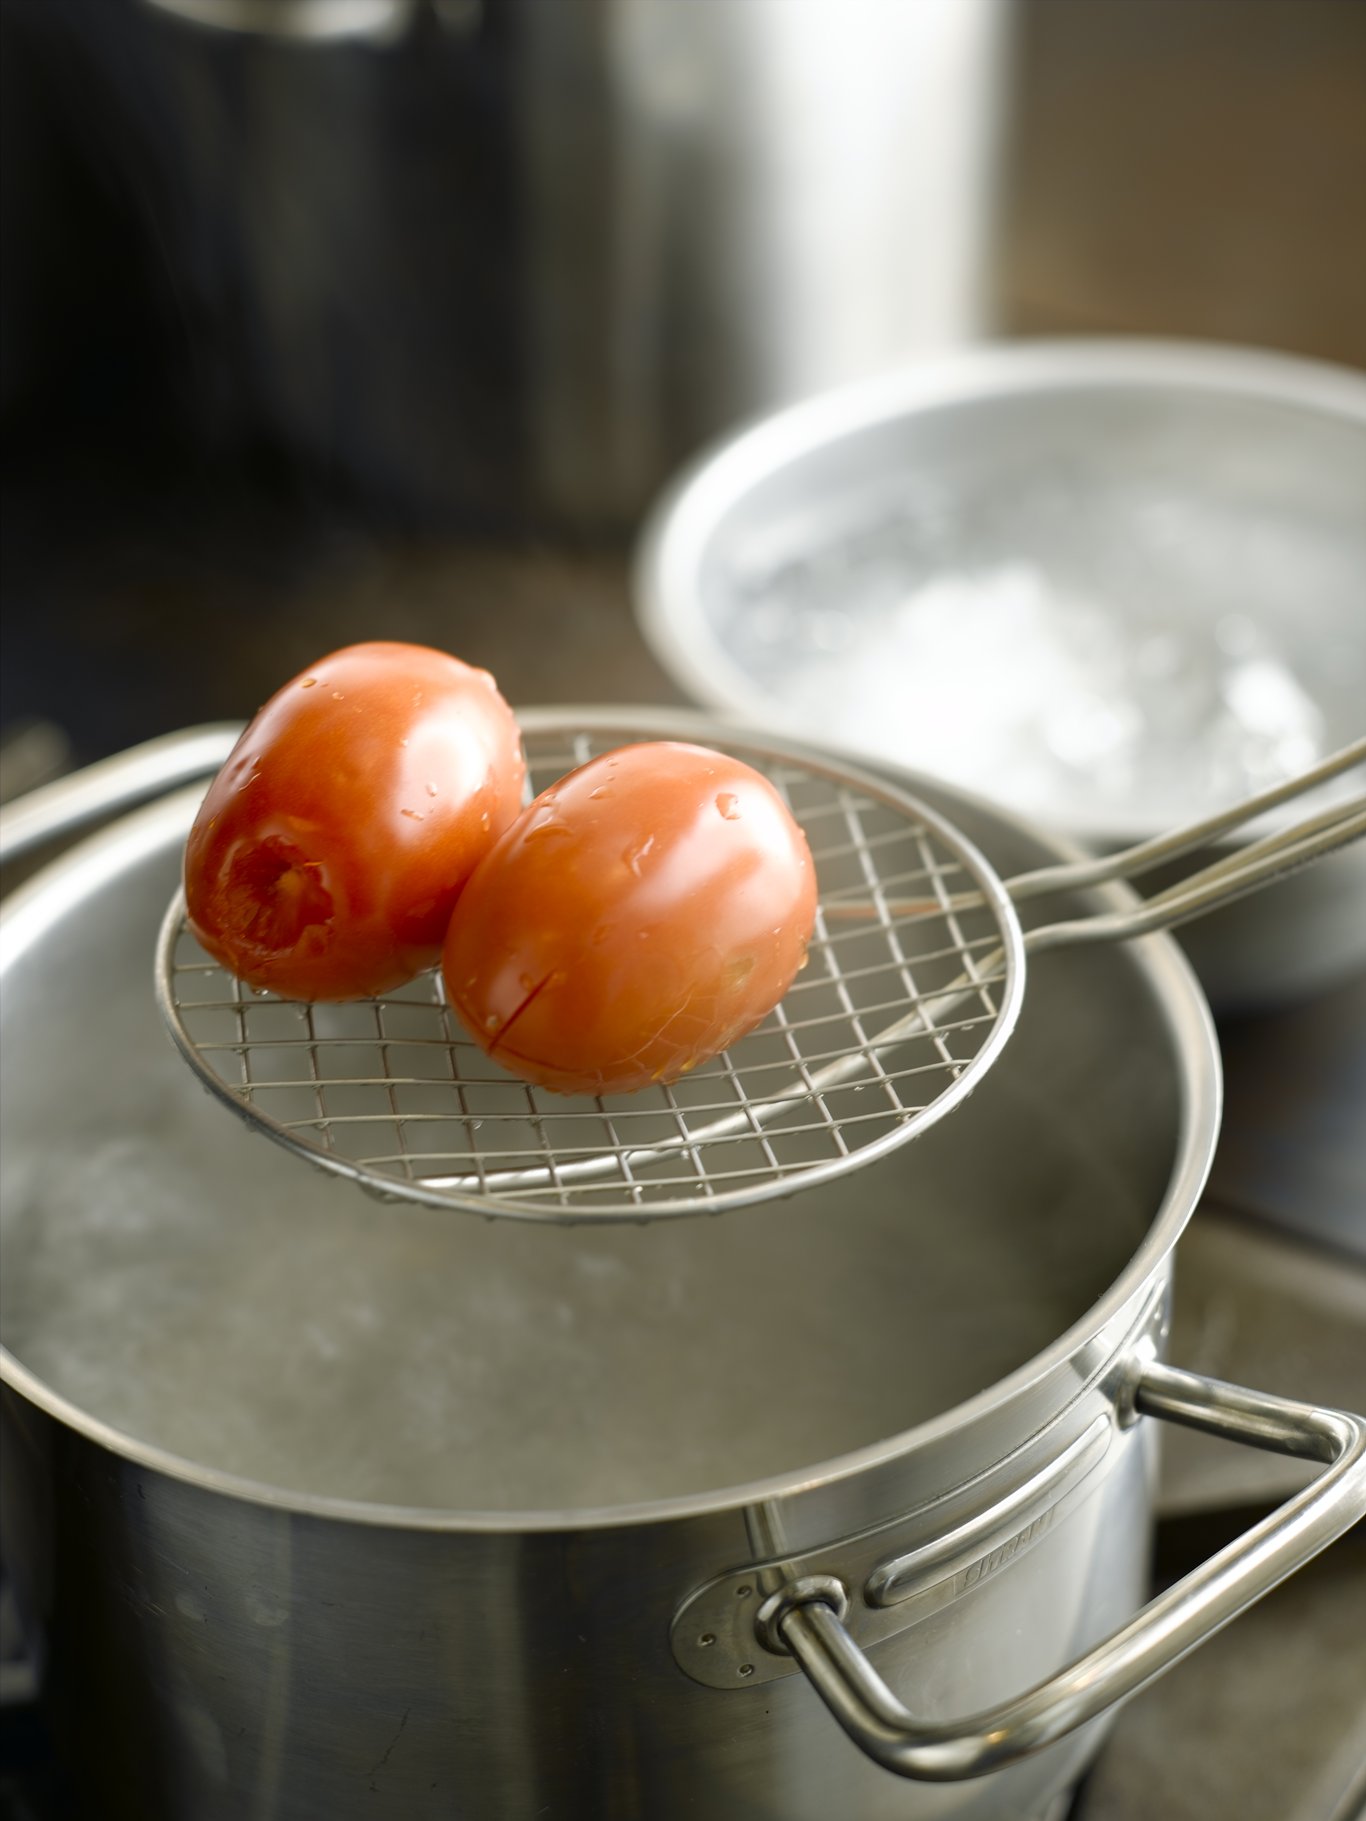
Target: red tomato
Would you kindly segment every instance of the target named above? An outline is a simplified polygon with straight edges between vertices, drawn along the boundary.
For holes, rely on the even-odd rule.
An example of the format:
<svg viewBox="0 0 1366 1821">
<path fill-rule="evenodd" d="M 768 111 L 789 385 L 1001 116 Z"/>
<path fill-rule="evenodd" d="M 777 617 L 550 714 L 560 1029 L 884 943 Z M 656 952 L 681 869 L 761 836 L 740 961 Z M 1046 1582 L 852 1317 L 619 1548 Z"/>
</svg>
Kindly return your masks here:
<svg viewBox="0 0 1366 1821">
<path fill-rule="evenodd" d="M 476 870 L 454 911 L 442 956 L 448 995 L 472 1035 L 490 1055 L 523 1078 L 565 1093 L 627 1091 L 681 1076 L 753 1028 L 781 998 L 803 961 L 817 906 L 815 873 L 804 835 L 770 783 L 738 760 L 690 744 L 660 743 L 623 748 L 593 760 L 544 793 L 512 825 Z"/>
<path fill-rule="evenodd" d="M 476 864 L 520 810 L 525 771 L 517 723 L 489 674 L 427 647 L 381 642 L 351 646 L 324 658 L 284 686 L 258 712 L 209 790 L 186 843 L 185 884 L 190 924 L 208 952 L 250 985 L 302 1000 L 343 1000 L 384 993 L 435 963 L 455 899 Z"/>
</svg>

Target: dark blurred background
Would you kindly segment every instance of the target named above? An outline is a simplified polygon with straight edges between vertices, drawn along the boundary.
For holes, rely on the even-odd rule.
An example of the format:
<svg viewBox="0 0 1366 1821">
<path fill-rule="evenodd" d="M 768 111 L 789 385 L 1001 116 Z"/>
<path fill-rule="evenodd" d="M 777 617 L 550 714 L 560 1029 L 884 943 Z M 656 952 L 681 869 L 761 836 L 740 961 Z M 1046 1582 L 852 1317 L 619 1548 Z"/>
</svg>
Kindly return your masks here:
<svg viewBox="0 0 1366 1821">
<path fill-rule="evenodd" d="M 671 471 L 704 441 L 765 406 L 895 361 L 995 335 L 1134 333 L 1246 342 L 1366 367 L 1366 5 L 1342 0 L 574 0 L 3 0 L 0 358 L 6 795 L 50 770 L 198 720 L 245 717 L 281 679 L 335 644 L 374 635 L 422 638 L 492 667 L 513 702 L 675 698 L 631 625 L 628 556 L 639 517 Z"/>
</svg>

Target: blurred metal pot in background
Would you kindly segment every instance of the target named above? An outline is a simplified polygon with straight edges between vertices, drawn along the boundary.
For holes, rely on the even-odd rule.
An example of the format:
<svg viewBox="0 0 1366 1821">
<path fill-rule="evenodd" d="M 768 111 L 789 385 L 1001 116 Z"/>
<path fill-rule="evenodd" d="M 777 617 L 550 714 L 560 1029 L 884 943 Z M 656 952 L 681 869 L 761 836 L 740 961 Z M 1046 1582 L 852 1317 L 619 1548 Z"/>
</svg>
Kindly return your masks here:
<svg viewBox="0 0 1366 1821">
<path fill-rule="evenodd" d="M 991 264 L 1008 8 L 998 0 L 464 0 L 67 0 L 28 10 L 61 54 L 69 123 L 148 256 L 165 304 L 164 334 L 196 433 L 213 444 L 260 436 L 393 504 L 422 514 L 603 527 L 630 522 L 681 457 L 737 419 L 916 353 L 976 338 L 993 329 Z M 85 70 L 80 97 L 73 93 L 72 51 Z"/>
<path fill-rule="evenodd" d="M 547 501 L 585 517 L 635 509 L 685 452 L 767 401 L 798 398 L 826 378 L 870 373 L 905 353 L 950 345 L 988 332 L 1005 12 L 997 0 L 709 0 L 604 0 L 593 6 L 523 6 L 526 56 L 517 116 L 526 151 L 532 426 L 536 480 Z"/>
</svg>

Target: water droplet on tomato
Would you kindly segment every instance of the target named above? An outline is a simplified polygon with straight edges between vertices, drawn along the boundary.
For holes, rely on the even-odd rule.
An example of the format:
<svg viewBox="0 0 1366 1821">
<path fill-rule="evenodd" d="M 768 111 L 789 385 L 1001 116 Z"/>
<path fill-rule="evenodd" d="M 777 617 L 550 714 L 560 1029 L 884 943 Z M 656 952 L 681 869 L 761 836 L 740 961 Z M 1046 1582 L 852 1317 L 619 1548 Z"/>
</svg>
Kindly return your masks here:
<svg viewBox="0 0 1366 1821">
<path fill-rule="evenodd" d="M 301 680 L 301 688 L 307 689 L 316 686 L 318 679 L 315 677 L 308 677 Z"/>
<path fill-rule="evenodd" d="M 485 1028 L 492 1030 L 497 1028 L 499 1021 L 497 1013 L 489 1013 L 485 1019 Z"/>
<path fill-rule="evenodd" d="M 399 812 L 404 816 L 419 821 L 425 819 L 422 813 L 410 808 L 404 808 Z"/>
<path fill-rule="evenodd" d="M 429 781 L 426 785 L 426 791 L 429 797 L 435 798 L 438 794 L 438 788 L 435 783 Z"/>
<path fill-rule="evenodd" d="M 344 692 L 334 690 L 332 693 L 332 699 L 336 701 L 340 701 L 344 699 Z"/>
<path fill-rule="evenodd" d="M 490 816 L 488 811 L 484 811 L 481 815 L 481 827 L 486 830 L 490 827 Z"/>
<path fill-rule="evenodd" d="M 722 793 L 717 795 L 715 800 L 716 808 L 724 819 L 731 820 L 736 820 L 740 818 L 740 808 L 738 798 L 732 793 Z"/>
<path fill-rule="evenodd" d="M 590 793 L 590 800 L 599 800 L 606 797 L 610 791 L 610 786 L 604 785 L 593 789 Z"/>
<path fill-rule="evenodd" d="M 655 844 L 655 838 L 652 834 L 642 843 L 629 845 L 622 853 L 622 859 L 636 877 L 641 876 L 641 862 L 649 855 Z"/>
</svg>

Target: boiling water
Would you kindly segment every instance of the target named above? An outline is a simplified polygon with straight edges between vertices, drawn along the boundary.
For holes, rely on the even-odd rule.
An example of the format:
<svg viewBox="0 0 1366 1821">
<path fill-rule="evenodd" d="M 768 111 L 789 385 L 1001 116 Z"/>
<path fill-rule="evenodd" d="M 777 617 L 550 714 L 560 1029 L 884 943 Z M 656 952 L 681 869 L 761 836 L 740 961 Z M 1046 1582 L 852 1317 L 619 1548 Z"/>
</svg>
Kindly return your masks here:
<svg viewBox="0 0 1366 1821">
<path fill-rule="evenodd" d="M 704 1492 L 800 1468 L 896 1434 L 994 1383 L 1079 1320 L 1133 1252 L 1163 1192 L 1177 1119 L 1161 1032 L 1122 959 L 1075 957 L 1041 986 L 1010 1051 L 964 1109 L 896 1157 L 833 1187 L 727 1216 L 621 1230 L 526 1227 L 449 1212 L 381 1205 L 279 1150 L 202 1092 L 159 1026 L 150 980 L 154 932 L 176 876 L 175 846 L 101 892 L 97 925 L 77 911 L 55 920 L 5 985 L 0 1330 L 11 1352 L 56 1391 L 133 1438 L 209 1466 L 296 1491 L 442 1509 L 571 1509 Z M 1111 1011 L 1127 1038 L 1104 1072 L 1089 1065 Z"/>
</svg>

